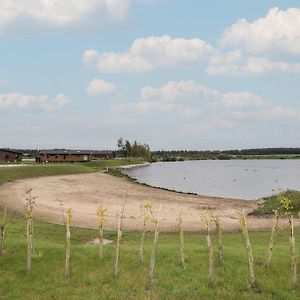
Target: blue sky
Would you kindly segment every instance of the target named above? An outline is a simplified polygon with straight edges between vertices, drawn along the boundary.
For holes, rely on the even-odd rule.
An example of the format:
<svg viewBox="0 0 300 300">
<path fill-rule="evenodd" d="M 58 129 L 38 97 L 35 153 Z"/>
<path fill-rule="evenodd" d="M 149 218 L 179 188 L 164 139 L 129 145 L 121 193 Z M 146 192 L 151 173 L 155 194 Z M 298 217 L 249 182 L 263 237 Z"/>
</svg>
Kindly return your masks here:
<svg viewBox="0 0 300 300">
<path fill-rule="evenodd" d="M 0 120 L 1 147 L 32 148 L 78 148 L 115 149 L 118 137 L 148 143 L 152 149 L 220 149 L 274 147 L 299 147 L 300 127 L 299 83 L 300 75 L 300 8 L 296 7 L 297 1 L 251 1 L 141 0 L 29 0 L 25 1 L 3 0 L 0 4 Z"/>
</svg>

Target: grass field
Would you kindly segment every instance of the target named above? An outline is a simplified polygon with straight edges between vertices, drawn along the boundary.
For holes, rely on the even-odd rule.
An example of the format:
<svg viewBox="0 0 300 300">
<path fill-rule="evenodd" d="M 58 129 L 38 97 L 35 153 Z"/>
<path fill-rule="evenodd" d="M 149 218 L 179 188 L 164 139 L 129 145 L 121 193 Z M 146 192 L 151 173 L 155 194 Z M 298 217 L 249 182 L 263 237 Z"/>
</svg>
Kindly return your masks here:
<svg viewBox="0 0 300 300">
<path fill-rule="evenodd" d="M 153 236 L 152 232 L 147 233 L 145 248 L 147 257 L 142 265 L 139 261 L 139 249 L 140 233 L 124 233 L 120 261 L 120 272 L 118 277 L 113 276 L 116 232 L 105 232 L 105 237 L 114 241 L 105 247 L 105 257 L 101 262 L 98 255 L 98 246 L 86 244 L 97 236 L 97 230 L 72 228 L 72 239 L 71 277 L 67 281 L 64 277 L 65 227 L 34 220 L 34 243 L 35 249 L 32 272 L 27 275 L 26 268 L 26 221 L 24 217 L 9 211 L 7 222 L 4 256 L 0 257 L 0 299 L 190 299 L 300 299 L 300 288 L 293 288 L 290 279 L 290 247 L 288 230 L 280 230 L 276 236 L 271 267 L 267 269 L 264 264 L 270 236 L 270 232 L 251 232 L 250 237 L 253 249 L 257 287 L 254 292 L 249 288 L 248 281 L 247 261 L 243 235 L 239 233 L 223 233 L 224 267 L 217 267 L 217 258 L 216 241 L 214 237 L 215 274 L 213 284 L 209 284 L 207 279 L 208 267 L 206 235 L 199 233 L 185 233 L 186 269 L 182 270 L 179 261 L 179 236 L 175 233 L 162 233 L 159 238 L 157 257 L 157 265 L 154 284 L 151 289 L 148 280 L 149 259 Z M 0 184 L 5 182 L 23 178 L 43 176 L 96 172 L 109 167 L 116 167 L 121 164 L 133 164 L 139 162 L 135 160 L 128 161 L 113 161 L 93 162 L 85 164 L 58 164 L 7 169 L 0 169 Z M 276 198 L 268 198 L 260 213 L 270 212 L 278 202 Z M 297 256 L 299 257 L 299 243 L 298 238 L 300 229 L 296 229 Z M 289 192 L 288 197 L 299 197 L 300 192 Z M 3 208 L 0 207 L 0 224 L 2 219 Z"/>
<path fill-rule="evenodd" d="M 143 163 L 143 161 L 139 159 L 126 159 L 122 160 L 111 160 L 95 161 L 84 163 L 55 164 L 37 165 L 36 164 L 27 166 L 20 167 L 4 168 L 0 168 L 0 184 L 11 181 L 27 178 L 46 176 L 57 175 L 64 175 L 73 174 L 88 173 L 100 171 L 107 168 L 115 168 L 119 166 Z"/>
<path fill-rule="evenodd" d="M 35 255 L 31 274 L 26 274 L 26 222 L 24 218 L 11 212 L 8 217 L 5 245 L 5 254 L 0 259 L 0 299 L 151 299 L 300 299 L 300 288 L 293 289 L 290 282 L 290 267 L 288 231 L 284 230 L 280 231 L 275 240 L 274 253 L 271 267 L 267 269 L 264 265 L 264 261 L 269 239 L 269 232 L 261 232 L 249 233 L 253 248 L 256 276 L 258 284 L 257 292 L 249 289 L 248 282 L 247 263 L 243 237 L 241 233 L 223 233 L 224 267 L 215 266 L 215 276 L 213 284 L 209 286 L 207 278 L 208 269 L 206 239 L 205 234 L 191 233 L 185 233 L 185 246 L 187 261 L 186 269 L 182 270 L 179 261 L 179 239 L 176 233 L 160 235 L 157 254 L 157 266 L 154 286 L 149 291 L 148 274 L 149 257 L 153 237 L 153 233 L 147 233 L 146 244 L 146 258 L 143 264 L 139 263 L 138 254 L 140 233 L 124 233 L 120 262 L 120 272 L 118 278 L 113 276 L 114 257 L 116 234 L 112 232 L 106 232 L 105 237 L 114 240 L 113 244 L 105 246 L 105 257 L 101 262 L 98 255 L 98 246 L 85 244 L 97 236 L 97 231 L 93 230 L 73 228 L 71 237 L 72 243 L 72 254 L 71 263 L 72 275 L 67 281 L 64 277 L 65 227 L 45 223 L 34 220 L 34 233 Z M 215 262 L 217 262 L 217 251 L 215 251 Z"/>
<path fill-rule="evenodd" d="M 273 214 L 273 210 L 277 209 L 281 212 L 280 200 L 279 202 L 278 195 L 272 195 L 274 196 L 266 197 L 265 196 L 264 201 L 262 205 L 250 214 L 257 215 L 268 215 Z M 298 216 L 298 214 L 300 211 L 300 191 L 295 191 L 289 190 L 283 193 L 291 201 L 292 207 L 291 212 L 294 216 Z"/>
</svg>

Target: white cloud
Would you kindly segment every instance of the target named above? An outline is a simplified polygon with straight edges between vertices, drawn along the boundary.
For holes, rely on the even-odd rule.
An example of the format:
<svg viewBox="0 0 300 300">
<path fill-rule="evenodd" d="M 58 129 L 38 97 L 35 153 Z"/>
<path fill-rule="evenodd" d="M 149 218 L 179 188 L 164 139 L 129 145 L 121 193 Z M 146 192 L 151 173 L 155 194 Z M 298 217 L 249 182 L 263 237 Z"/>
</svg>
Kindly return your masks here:
<svg viewBox="0 0 300 300">
<path fill-rule="evenodd" d="M 212 75 L 261 75 L 266 74 L 274 72 L 291 73 L 295 73 L 300 72 L 300 63 L 278 62 L 269 60 L 269 59 L 261 57 L 250 57 L 243 60 L 237 61 L 234 63 L 228 63 L 224 62 L 224 64 L 220 59 L 220 63 L 216 63 L 209 65 L 206 69 L 207 74 Z"/>
<path fill-rule="evenodd" d="M 146 86 L 142 88 L 140 94 L 140 100 L 133 102 L 117 104 L 113 106 L 113 110 L 120 115 L 126 114 L 137 118 L 142 117 L 157 118 L 168 117 L 173 118 L 196 119 L 205 112 L 207 114 L 213 113 L 221 109 L 231 111 L 236 109 L 243 110 L 260 109 L 270 103 L 256 94 L 245 91 L 237 92 L 223 92 L 211 89 L 195 81 L 171 81 L 159 87 Z M 216 129 L 216 120 L 213 125 Z M 218 121 L 220 123 L 223 118 Z M 224 121 L 224 126 L 227 126 Z M 210 123 L 209 127 L 213 126 Z"/>
<path fill-rule="evenodd" d="M 103 73 L 137 73 L 150 71 L 157 68 L 172 67 L 170 68 L 179 67 L 184 68 L 193 66 L 196 63 L 208 61 L 213 56 L 218 54 L 218 51 L 213 47 L 201 39 L 195 39 L 173 38 L 167 35 L 159 37 L 149 37 L 136 39 L 132 44 L 130 48 L 127 52 L 117 53 L 113 52 L 99 53 L 96 50 L 92 49 L 85 51 L 83 55 L 83 61 L 87 66 L 96 68 Z"/>
<path fill-rule="evenodd" d="M 156 88 L 148 86 L 141 89 L 141 99 L 146 100 L 152 99 L 157 99 L 165 101 L 190 100 L 188 99 L 209 99 L 217 97 L 219 92 L 208 88 L 202 85 L 195 81 L 189 80 L 191 81 L 171 81 L 164 85 L 159 88 Z"/>
<path fill-rule="evenodd" d="M 86 89 L 86 92 L 90 95 L 94 95 L 107 94 L 112 93 L 116 91 L 116 85 L 112 83 L 100 79 L 94 78 L 88 85 Z"/>
<path fill-rule="evenodd" d="M 300 55 L 300 36 L 299 32 L 300 24 L 300 8 L 290 8 L 286 10 L 281 10 L 275 6 L 274 8 L 270 9 L 266 16 L 258 19 L 252 22 L 250 22 L 245 19 L 241 19 L 226 30 L 221 40 L 221 44 L 224 46 L 236 47 L 241 48 L 250 53 L 254 54 L 258 54 L 272 52 L 277 52 L 287 54 Z"/>
<path fill-rule="evenodd" d="M 286 120 L 290 121 L 292 120 L 296 121 L 300 121 L 300 109 L 288 107 L 277 106 L 273 106 L 273 107 L 259 111 L 251 112 L 240 111 L 234 112 L 234 116 L 243 119 L 257 120 L 264 121 L 275 121 Z"/>
<path fill-rule="evenodd" d="M 198 132 L 203 133 L 217 130 L 217 131 L 230 129 L 235 127 L 237 125 L 231 119 L 223 117 L 217 117 L 205 122 L 201 122 L 185 124 L 183 127 L 186 130 L 193 132 Z"/>
<path fill-rule="evenodd" d="M 230 108 L 244 108 L 259 107 L 263 106 L 267 104 L 267 101 L 263 99 L 259 96 L 256 94 L 244 91 L 242 92 L 231 92 L 222 94 L 220 98 L 219 103 L 226 106 Z"/>
<path fill-rule="evenodd" d="M 123 23 L 128 19 L 130 7 L 133 2 L 137 2 L 146 3 L 146 1 L 130 0 L 21 0 L 0 0 L 0 32 L 15 32 L 30 33 L 45 29 L 60 29 L 65 28 L 80 31 L 88 29 L 91 30 L 97 30 L 118 25 Z"/>
<path fill-rule="evenodd" d="M 20 93 L 11 93 L 7 94 L 0 94 L 0 109 L 6 109 L 12 107 L 16 107 L 19 109 L 25 108 L 31 106 L 29 105 L 34 105 L 48 111 L 54 111 L 62 108 L 69 104 L 70 104 L 70 100 L 63 94 L 57 94 L 54 98 L 50 98 L 46 95 L 37 96 L 33 95 L 27 95 Z"/>
</svg>

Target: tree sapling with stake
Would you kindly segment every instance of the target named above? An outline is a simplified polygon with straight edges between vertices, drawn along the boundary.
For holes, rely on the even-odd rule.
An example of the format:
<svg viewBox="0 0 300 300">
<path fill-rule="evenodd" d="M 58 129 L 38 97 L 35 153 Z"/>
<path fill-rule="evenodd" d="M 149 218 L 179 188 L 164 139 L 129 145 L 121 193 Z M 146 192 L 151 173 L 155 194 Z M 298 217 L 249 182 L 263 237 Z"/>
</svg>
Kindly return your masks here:
<svg viewBox="0 0 300 300">
<path fill-rule="evenodd" d="M 246 248 L 248 261 L 249 274 L 250 280 L 250 286 L 252 289 L 256 288 L 256 284 L 254 270 L 254 263 L 251 245 L 249 237 L 249 233 L 247 224 L 246 217 L 244 214 L 240 219 L 241 226 L 243 234 L 244 235 Z"/>
<path fill-rule="evenodd" d="M 274 222 L 271 233 L 269 245 L 268 249 L 266 262 L 266 266 L 269 267 L 271 262 L 273 248 L 275 235 L 276 235 L 276 232 L 278 229 L 279 214 L 277 209 L 275 209 L 274 211 L 273 209 L 274 217 Z"/>
<path fill-rule="evenodd" d="M 119 260 L 121 243 L 122 235 L 122 226 L 124 214 L 124 211 L 126 203 L 127 197 L 127 193 L 123 204 L 122 209 L 119 209 L 119 216 L 118 227 L 117 238 L 116 251 L 115 262 L 115 266 L 114 275 L 116 276 L 118 275 L 119 267 Z"/>
<path fill-rule="evenodd" d="M 70 276 L 70 266 L 71 248 L 71 236 L 70 229 L 72 217 L 72 213 L 70 207 L 67 211 L 65 220 L 66 234 L 66 247 L 65 266 L 65 277 L 67 280 Z"/>
<path fill-rule="evenodd" d="M 292 208 L 292 203 L 288 197 L 282 192 L 280 193 L 279 194 L 279 198 L 281 206 L 285 213 L 288 219 L 290 232 L 290 236 L 291 266 L 291 280 L 294 287 L 296 286 L 297 282 L 297 272 L 296 251 L 295 240 L 294 229 L 293 216 L 291 211 L 293 207 Z"/>
<path fill-rule="evenodd" d="M 179 233 L 180 243 L 180 262 L 183 269 L 185 268 L 185 263 L 184 246 L 184 235 L 183 224 L 182 215 L 182 211 L 180 211 L 178 219 L 178 225 L 177 225 Z"/>
<path fill-rule="evenodd" d="M 96 212 L 98 220 L 99 230 L 99 256 L 101 260 L 104 256 L 103 238 L 104 228 L 104 223 L 107 211 L 107 209 L 104 209 L 100 204 Z"/>
<path fill-rule="evenodd" d="M 150 213 L 151 217 L 151 222 L 155 224 L 155 227 L 153 245 L 150 259 L 149 276 L 150 282 L 153 282 L 154 277 L 155 265 L 156 257 L 156 253 L 159 235 L 159 226 L 160 220 L 161 206 L 162 208 L 161 204 L 160 204 L 158 213 L 156 219 L 153 213 L 152 208 L 148 208 L 148 212 Z"/>
<path fill-rule="evenodd" d="M 4 246 L 5 232 L 6 220 L 7 212 L 7 208 L 5 207 L 4 209 L 3 220 L 2 224 L 0 226 L 0 256 L 2 256 L 4 252 Z"/>
<path fill-rule="evenodd" d="M 209 266 L 208 279 L 210 284 L 212 284 L 213 280 L 214 272 L 213 251 L 213 248 L 210 235 L 210 228 L 209 224 L 210 222 L 207 218 L 206 216 L 201 216 L 201 219 L 204 226 L 206 230 L 207 234 L 207 238 L 208 256 L 208 262 Z"/>
<path fill-rule="evenodd" d="M 31 270 L 32 265 L 33 247 L 33 210 L 35 202 L 33 201 L 37 198 L 36 197 L 32 197 L 32 189 L 26 190 L 26 194 L 28 194 L 28 198 L 26 200 L 26 205 L 25 203 L 26 208 L 27 224 L 27 272 L 29 273 Z"/>
<path fill-rule="evenodd" d="M 140 206 L 142 218 L 143 218 L 143 227 L 141 237 L 140 247 L 139 256 L 140 262 L 143 262 L 144 260 L 144 245 L 146 233 L 147 222 L 148 218 L 146 212 L 147 208 L 151 206 L 150 204 L 145 204 Z"/>
</svg>

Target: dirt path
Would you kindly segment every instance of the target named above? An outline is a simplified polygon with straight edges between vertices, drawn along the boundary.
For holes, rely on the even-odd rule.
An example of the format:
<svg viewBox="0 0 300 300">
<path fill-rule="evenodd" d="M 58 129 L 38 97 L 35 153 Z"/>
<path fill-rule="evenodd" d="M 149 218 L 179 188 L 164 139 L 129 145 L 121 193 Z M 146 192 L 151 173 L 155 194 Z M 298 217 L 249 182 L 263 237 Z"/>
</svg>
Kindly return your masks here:
<svg viewBox="0 0 300 300">
<path fill-rule="evenodd" d="M 117 225 L 117 218 L 118 210 L 122 203 L 127 192 L 128 197 L 125 209 L 124 229 L 129 230 L 139 230 L 143 224 L 140 215 L 140 205 L 144 203 L 152 203 L 154 213 L 162 203 L 161 231 L 176 231 L 176 221 L 178 214 L 182 209 L 185 230 L 195 231 L 203 229 L 199 218 L 199 213 L 204 213 L 206 207 L 210 207 L 215 214 L 219 214 L 224 231 L 239 230 L 239 218 L 243 211 L 247 213 L 257 207 L 258 201 L 250 201 L 218 198 L 177 193 L 145 186 L 132 182 L 125 178 L 120 178 L 101 173 L 87 174 L 45 177 L 21 180 L 0 186 L 0 205 L 7 205 L 9 208 L 23 213 L 26 196 L 24 192 L 32 187 L 34 196 L 37 196 L 34 216 L 53 223 L 62 223 L 62 214 L 58 199 L 63 199 L 65 203 L 65 208 L 72 208 L 73 214 L 73 225 L 80 227 L 88 227 L 93 228 L 97 227 L 97 220 L 95 214 L 97 206 L 101 203 L 108 211 L 108 217 L 106 223 L 106 229 L 115 230 Z M 272 219 L 249 217 L 249 229 L 258 229 L 270 228 Z"/>
</svg>

